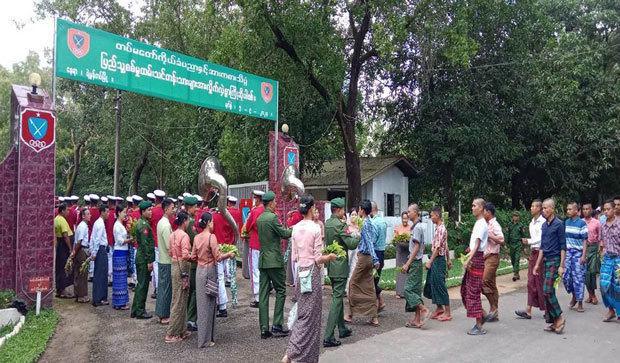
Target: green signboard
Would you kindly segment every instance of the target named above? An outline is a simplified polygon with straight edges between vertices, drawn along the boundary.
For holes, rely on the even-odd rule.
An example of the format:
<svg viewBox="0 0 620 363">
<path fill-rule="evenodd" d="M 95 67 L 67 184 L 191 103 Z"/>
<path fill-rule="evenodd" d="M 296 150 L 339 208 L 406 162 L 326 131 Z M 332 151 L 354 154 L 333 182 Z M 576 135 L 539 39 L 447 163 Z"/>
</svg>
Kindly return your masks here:
<svg viewBox="0 0 620 363">
<path fill-rule="evenodd" d="M 278 120 L 278 82 L 209 62 L 86 26 L 58 19 L 57 23 L 55 68 L 57 76 L 75 80 L 195 105 L 223 111 L 272 120 Z"/>
</svg>

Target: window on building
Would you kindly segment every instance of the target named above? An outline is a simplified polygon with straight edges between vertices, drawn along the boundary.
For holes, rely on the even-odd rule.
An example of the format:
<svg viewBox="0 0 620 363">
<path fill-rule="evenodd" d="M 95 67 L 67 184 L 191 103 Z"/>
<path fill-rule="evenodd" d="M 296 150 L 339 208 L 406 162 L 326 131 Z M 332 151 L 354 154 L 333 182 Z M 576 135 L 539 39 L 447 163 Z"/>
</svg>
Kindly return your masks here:
<svg viewBox="0 0 620 363">
<path fill-rule="evenodd" d="M 399 194 L 392 194 L 384 193 L 384 208 L 383 208 L 385 216 L 399 216 L 401 212 L 401 200 Z"/>
</svg>

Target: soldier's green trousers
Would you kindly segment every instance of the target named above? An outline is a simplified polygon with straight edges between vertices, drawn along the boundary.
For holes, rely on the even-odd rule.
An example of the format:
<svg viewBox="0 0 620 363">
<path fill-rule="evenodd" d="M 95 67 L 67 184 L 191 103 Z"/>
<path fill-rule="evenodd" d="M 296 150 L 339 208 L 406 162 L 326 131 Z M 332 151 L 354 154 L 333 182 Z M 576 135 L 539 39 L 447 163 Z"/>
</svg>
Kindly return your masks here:
<svg viewBox="0 0 620 363">
<path fill-rule="evenodd" d="M 148 265 L 144 263 L 136 263 L 137 285 L 135 289 L 131 312 L 131 316 L 142 316 L 146 313 L 145 309 L 145 305 L 148 293 L 149 286 L 151 278 L 151 274 L 148 269 Z"/>
<path fill-rule="evenodd" d="M 259 282 L 259 321 L 261 332 L 269 331 L 269 300 L 270 282 L 273 286 L 276 293 L 276 298 L 274 310 L 273 321 L 273 326 L 282 326 L 283 322 L 284 309 L 286 293 L 285 279 L 286 279 L 284 268 L 267 268 L 263 269 L 259 269 L 260 273 Z"/>
<path fill-rule="evenodd" d="M 332 301 L 327 322 L 324 336 L 324 340 L 326 341 L 334 339 L 334 332 L 336 327 L 338 327 L 340 337 L 348 331 L 344 321 L 344 304 L 343 300 L 346 286 L 347 278 L 330 278 L 332 286 Z"/>
<path fill-rule="evenodd" d="M 520 268 L 520 260 L 522 247 L 521 244 L 518 244 L 514 243 L 509 245 L 509 250 L 511 263 L 513 267 L 513 273 L 515 274 L 519 274 Z"/>
<path fill-rule="evenodd" d="M 188 303 L 187 310 L 187 321 L 196 322 L 197 320 L 196 296 L 196 274 L 197 264 L 192 261 L 190 271 L 190 283 Z"/>
</svg>

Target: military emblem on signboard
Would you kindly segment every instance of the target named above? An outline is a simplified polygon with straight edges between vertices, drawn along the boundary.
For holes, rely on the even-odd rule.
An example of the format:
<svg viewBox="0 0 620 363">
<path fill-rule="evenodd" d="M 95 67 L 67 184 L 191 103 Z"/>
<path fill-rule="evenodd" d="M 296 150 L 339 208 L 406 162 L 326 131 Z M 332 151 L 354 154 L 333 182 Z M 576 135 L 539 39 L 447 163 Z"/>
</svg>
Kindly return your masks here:
<svg viewBox="0 0 620 363">
<path fill-rule="evenodd" d="M 273 87 L 271 83 L 266 82 L 262 82 L 261 85 L 261 93 L 262 97 L 265 102 L 265 103 L 269 103 L 272 99 L 273 95 Z"/>
<path fill-rule="evenodd" d="M 90 46 L 90 35 L 87 33 L 78 29 L 70 28 L 68 31 L 68 36 L 67 43 L 70 50 L 78 59 L 88 54 Z"/>
<path fill-rule="evenodd" d="M 20 139 L 37 153 L 51 146 L 55 143 L 55 118 L 54 114 L 50 112 L 32 109 L 24 109 L 21 115 Z"/>
</svg>

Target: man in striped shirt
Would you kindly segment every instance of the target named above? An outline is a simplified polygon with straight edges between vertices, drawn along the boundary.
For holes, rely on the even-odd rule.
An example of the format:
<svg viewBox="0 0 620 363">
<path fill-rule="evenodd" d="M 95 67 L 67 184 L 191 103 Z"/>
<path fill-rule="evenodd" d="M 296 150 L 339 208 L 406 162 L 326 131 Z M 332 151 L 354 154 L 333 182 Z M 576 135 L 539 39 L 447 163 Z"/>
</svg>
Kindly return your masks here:
<svg viewBox="0 0 620 363">
<path fill-rule="evenodd" d="M 583 303 L 586 268 L 586 259 L 585 252 L 587 248 L 588 230 L 586 222 L 579 217 L 579 206 L 576 202 L 572 202 L 567 205 L 567 218 L 565 222 L 566 253 L 565 270 L 563 277 L 563 283 L 568 293 L 572 294 L 572 298 L 570 304 L 570 309 L 580 312 L 584 312 Z"/>
</svg>

